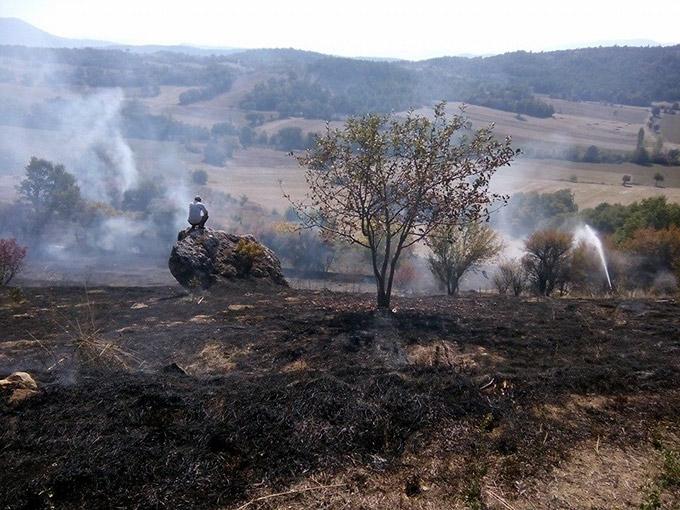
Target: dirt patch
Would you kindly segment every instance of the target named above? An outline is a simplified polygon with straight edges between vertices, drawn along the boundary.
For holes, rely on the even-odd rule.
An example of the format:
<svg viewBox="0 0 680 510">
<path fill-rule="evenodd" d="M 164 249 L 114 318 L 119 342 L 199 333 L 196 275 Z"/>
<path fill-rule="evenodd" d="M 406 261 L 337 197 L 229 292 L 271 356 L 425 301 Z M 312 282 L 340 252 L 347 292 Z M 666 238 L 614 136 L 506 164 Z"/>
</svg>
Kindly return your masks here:
<svg viewBox="0 0 680 510">
<path fill-rule="evenodd" d="M 644 496 L 644 482 L 654 477 L 658 471 L 657 453 L 651 447 L 643 448 L 618 448 L 594 442 L 590 442 L 571 451 L 570 457 L 556 467 L 540 482 L 530 489 L 531 497 L 511 503 L 517 508 L 536 508 L 557 509 L 578 507 L 583 508 L 639 508 Z"/>
</svg>

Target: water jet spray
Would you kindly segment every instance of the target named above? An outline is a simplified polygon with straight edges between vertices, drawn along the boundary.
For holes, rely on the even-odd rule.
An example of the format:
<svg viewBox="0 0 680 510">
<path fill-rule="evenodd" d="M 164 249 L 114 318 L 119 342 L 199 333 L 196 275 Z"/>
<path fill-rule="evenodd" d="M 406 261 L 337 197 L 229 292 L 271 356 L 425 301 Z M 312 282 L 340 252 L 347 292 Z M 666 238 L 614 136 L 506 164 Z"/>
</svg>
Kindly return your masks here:
<svg viewBox="0 0 680 510">
<path fill-rule="evenodd" d="M 595 248 L 598 253 L 607 282 L 610 290 L 613 288 L 612 286 L 605 255 L 603 245 L 601 240 L 596 233 L 589 225 L 585 224 L 584 227 L 578 229 L 575 234 L 575 241 L 583 240 Z"/>
</svg>

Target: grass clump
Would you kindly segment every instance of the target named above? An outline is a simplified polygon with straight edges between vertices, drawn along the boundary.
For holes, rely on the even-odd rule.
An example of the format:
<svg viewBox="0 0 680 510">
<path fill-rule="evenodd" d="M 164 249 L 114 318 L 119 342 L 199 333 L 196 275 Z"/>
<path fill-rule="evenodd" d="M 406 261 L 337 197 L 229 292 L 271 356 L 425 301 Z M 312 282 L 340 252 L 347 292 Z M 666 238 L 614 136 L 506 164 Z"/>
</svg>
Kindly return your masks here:
<svg viewBox="0 0 680 510">
<path fill-rule="evenodd" d="M 242 275 L 249 275 L 255 262 L 264 255 L 264 248 L 256 242 L 246 239 L 240 239 L 238 242 L 234 250 L 237 266 Z"/>
<path fill-rule="evenodd" d="M 680 451 L 674 449 L 662 448 L 662 457 L 663 461 L 660 475 L 656 479 L 645 486 L 644 491 L 644 498 L 640 506 L 640 510 L 658 510 L 664 508 L 662 495 L 666 490 L 680 487 Z"/>
</svg>

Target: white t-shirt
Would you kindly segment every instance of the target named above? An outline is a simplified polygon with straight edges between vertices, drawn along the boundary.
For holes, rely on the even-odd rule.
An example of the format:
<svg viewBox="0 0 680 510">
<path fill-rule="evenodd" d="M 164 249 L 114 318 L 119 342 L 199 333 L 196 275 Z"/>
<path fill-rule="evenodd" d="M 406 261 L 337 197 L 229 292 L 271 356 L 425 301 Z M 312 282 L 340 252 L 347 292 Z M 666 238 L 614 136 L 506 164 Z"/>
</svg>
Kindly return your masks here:
<svg viewBox="0 0 680 510">
<path fill-rule="evenodd" d="M 204 205 L 200 202 L 194 202 L 189 205 L 189 216 L 188 221 L 193 224 L 197 224 L 201 221 L 203 216 L 207 216 L 208 214 L 207 210 Z"/>
</svg>

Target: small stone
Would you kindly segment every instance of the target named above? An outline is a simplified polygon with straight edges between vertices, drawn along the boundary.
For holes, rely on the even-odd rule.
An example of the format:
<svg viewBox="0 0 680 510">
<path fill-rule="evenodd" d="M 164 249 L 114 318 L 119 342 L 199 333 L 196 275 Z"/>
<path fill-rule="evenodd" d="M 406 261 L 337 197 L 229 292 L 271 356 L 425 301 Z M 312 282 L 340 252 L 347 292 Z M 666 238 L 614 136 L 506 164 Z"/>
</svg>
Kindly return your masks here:
<svg viewBox="0 0 680 510">
<path fill-rule="evenodd" d="M 201 323 L 205 323 L 210 322 L 214 319 L 208 315 L 197 315 L 190 319 L 190 322 Z"/>
<path fill-rule="evenodd" d="M 161 369 L 162 372 L 168 374 L 187 375 L 187 372 L 175 362 L 165 366 Z"/>
<path fill-rule="evenodd" d="M 252 305 L 238 304 L 233 304 L 228 306 L 228 310 L 233 311 L 240 311 L 253 308 L 253 306 Z"/>
</svg>

